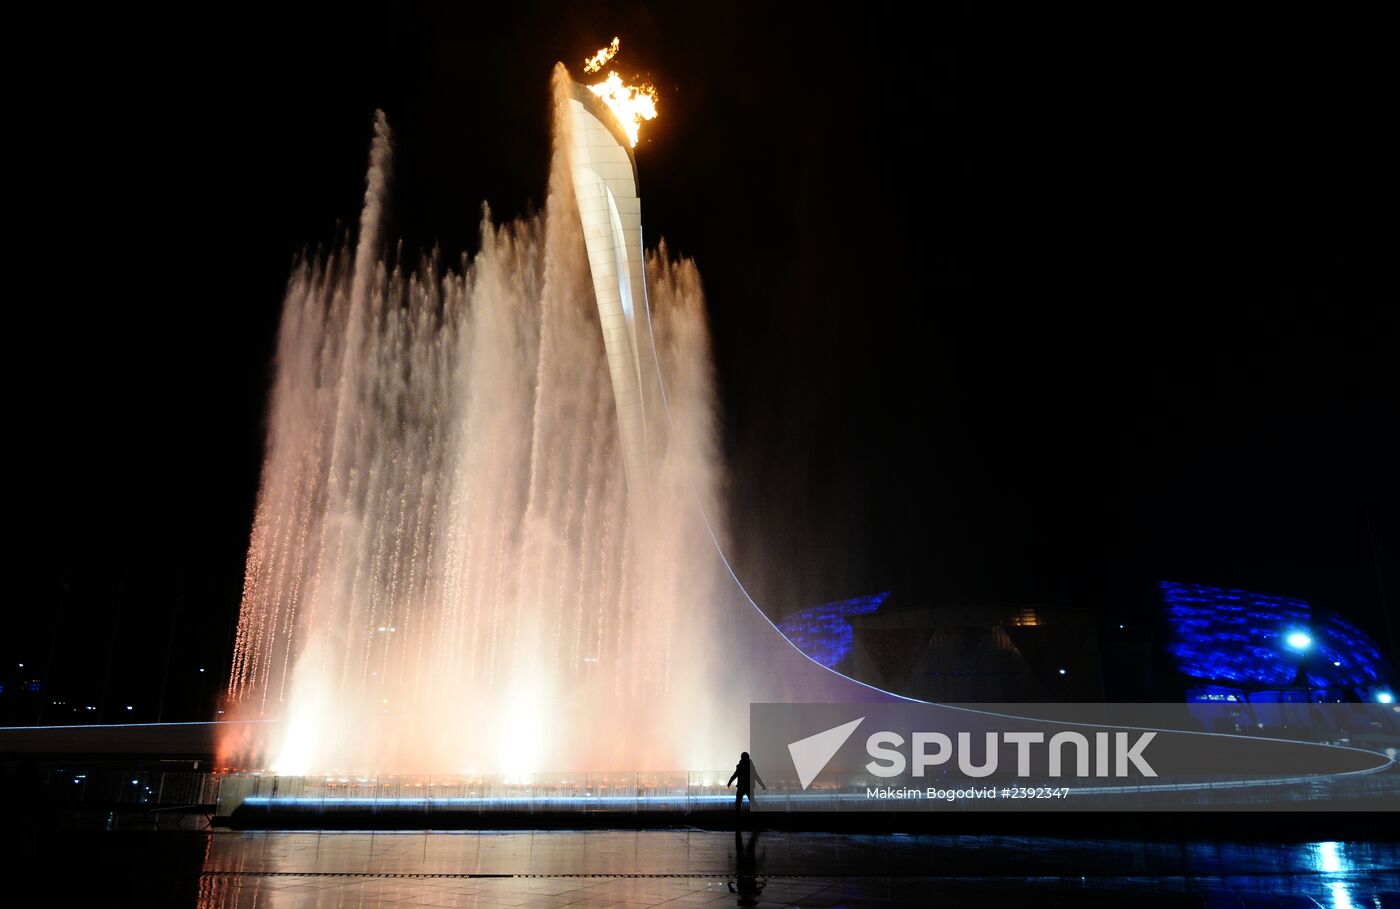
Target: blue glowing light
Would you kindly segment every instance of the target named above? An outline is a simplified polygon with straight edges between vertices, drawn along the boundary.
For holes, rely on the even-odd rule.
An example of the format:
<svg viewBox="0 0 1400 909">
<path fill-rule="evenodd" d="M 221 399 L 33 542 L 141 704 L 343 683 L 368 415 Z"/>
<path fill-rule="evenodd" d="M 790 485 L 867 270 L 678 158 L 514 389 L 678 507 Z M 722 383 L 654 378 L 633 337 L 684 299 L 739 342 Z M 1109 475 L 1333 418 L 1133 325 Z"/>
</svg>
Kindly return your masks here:
<svg viewBox="0 0 1400 909">
<path fill-rule="evenodd" d="M 1393 675 L 1373 640 L 1350 622 L 1335 614 L 1314 607 L 1304 600 L 1240 590 L 1164 581 L 1160 583 L 1171 639 L 1167 649 L 1182 676 L 1210 683 L 1199 688 L 1195 699 L 1266 690 L 1295 689 L 1303 680 L 1318 699 L 1371 700 L 1376 690 L 1393 683 Z M 1304 680 L 1297 678 L 1302 667 Z"/>
<path fill-rule="evenodd" d="M 1377 693 L 1376 698 L 1377 702 L 1383 704 L 1390 704 L 1394 703 L 1394 697 L 1389 691 L 1382 691 Z"/>
<path fill-rule="evenodd" d="M 779 623 L 777 627 L 791 642 L 811 658 L 826 667 L 834 669 L 849 656 L 853 638 L 853 630 L 849 620 L 854 616 L 871 614 L 877 611 L 890 594 L 886 592 L 877 594 L 824 604 L 803 610 Z"/>
</svg>

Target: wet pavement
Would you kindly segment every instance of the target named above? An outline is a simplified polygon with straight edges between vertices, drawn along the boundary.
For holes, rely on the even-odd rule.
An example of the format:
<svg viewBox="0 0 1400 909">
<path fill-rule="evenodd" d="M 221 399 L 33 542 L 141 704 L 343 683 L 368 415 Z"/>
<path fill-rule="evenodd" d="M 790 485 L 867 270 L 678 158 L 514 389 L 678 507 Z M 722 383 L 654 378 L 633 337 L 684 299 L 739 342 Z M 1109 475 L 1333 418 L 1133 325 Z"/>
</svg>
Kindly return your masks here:
<svg viewBox="0 0 1400 909">
<path fill-rule="evenodd" d="M 942 900 L 1019 901 L 1038 906 L 1286 906 L 1355 909 L 1400 906 L 1400 844 L 1353 841 L 1278 843 L 1028 836 L 866 835 L 780 832 L 734 833 L 672 829 L 639 831 L 380 832 L 76 831 L 49 834 L 28 866 L 35 897 L 50 905 L 116 903 L 138 898 L 141 905 L 209 907 L 596 906 L 812 906 L 928 905 Z"/>
</svg>

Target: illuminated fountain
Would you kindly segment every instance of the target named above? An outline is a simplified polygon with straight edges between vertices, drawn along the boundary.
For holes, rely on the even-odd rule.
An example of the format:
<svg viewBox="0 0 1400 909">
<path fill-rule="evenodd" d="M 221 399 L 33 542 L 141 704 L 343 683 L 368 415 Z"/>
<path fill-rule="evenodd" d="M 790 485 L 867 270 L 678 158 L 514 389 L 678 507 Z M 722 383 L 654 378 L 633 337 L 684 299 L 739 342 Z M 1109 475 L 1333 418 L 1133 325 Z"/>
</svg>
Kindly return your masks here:
<svg viewBox="0 0 1400 909">
<path fill-rule="evenodd" d="M 748 598 L 723 555 L 711 372 L 700 279 L 694 263 L 644 251 L 634 146 L 637 126 L 656 115 L 655 98 L 610 76 L 595 87 L 579 86 L 560 65 L 554 75 L 554 150 L 544 211 L 508 225 L 482 221 L 480 250 L 454 270 L 437 261 L 394 262 L 380 228 L 390 184 L 391 145 L 387 121 L 377 114 L 363 213 L 355 246 L 301 262 L 288 281 L 269 411 L 266 457 L 250 548 L 220 751 L 221 766 L 253 772 L 221 776 L 216 813 L 238 824 L 323 822 L 335 812 L 347 823 L 375 825 L 395 811 L 412 823 L 467 823 L 483 812 L 730 810 L 724 770 L 748 744 L 751 702 L 878 702 L 899 697 L 848 679 L 798 651 Z M 784 796 L 826 811 L 865 797 L 858 779 L 847 787 Z M 952 707 L 997 723 L 1016 717 Z"/>
<path fill-rule="evenodd" d="M 874 694 L 805 660 L 746 600 L 720 554 L 713 393 L 703 301 L 696 266 L 660 250 L 643 255 L 633 146 L 638 124 L 656 115 L 654 94 L 623 86 L 615 73 L 591 90 L 575 84 L 560 65 L 553 78 L 555 142 L 545 209 L 508 225 L 482 222 L 480 250 L 455 270 L 436 260 L 394 262 L 380 228 L 390 184 L 391 142 L 385 116 L 377 114 L 364 205 L 355 246 L 298 263 L 288 283 L 270 402 L 268 438 L 226 707 L 228 718 L 277 721 L 239 726 L 220 743 L 222 765 L 294 775 L 317 773 L 497 774 L 522 780 L 539 771 L 670 770 L 727 766 L 746 743 L 748 701 L 786 697 L 852 700 Z"/>
</svg>

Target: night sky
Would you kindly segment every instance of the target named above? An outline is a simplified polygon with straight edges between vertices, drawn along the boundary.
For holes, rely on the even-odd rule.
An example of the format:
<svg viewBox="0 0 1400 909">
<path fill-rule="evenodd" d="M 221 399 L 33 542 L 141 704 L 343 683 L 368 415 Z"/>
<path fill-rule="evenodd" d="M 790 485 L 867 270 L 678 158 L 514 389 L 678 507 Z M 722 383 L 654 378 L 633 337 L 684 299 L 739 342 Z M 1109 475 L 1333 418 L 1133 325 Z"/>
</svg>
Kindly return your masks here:
<svg viewBox="0 0 1400 909">
<path fill-rule="evenodd" d="M 27 77 L 10 83 L 11 281 L 11 486 L 20 497 L 0 683 L 45 678 L 62 722 L 107 691 L 104 718 L 154 720 L 170 646 L 164 719 L 192 719 L 224 681 L 258 479 L 271 354 L 288 267 L 301 249 L 332 244 L 358 218 L 374 108 L 385 109 L 397 140 L 391 230 L 410 249 L 474 250 L 482 202 L 507 219 L 541 206 L 549 161 L 549 73 L 621 35 L 620 72 L 654 80 L 662 109 L 637 149 L 647 237 L 697 261 L 705 282 L 719 386 L 733 559 L 757 600 L 775 616 L 822 601 L 892 589 L 894 606 L 956 601 L 1053 603 L 1145 620 L 1160 577 L 1303 597 L 1347 615 L 1385 644 L 1379 579 L 1393 600 L 1400 591 L 1393 303 L 1393 158 L 1383 137 L 1395 107 L 1365 21 L 1016 17 L 820 19 L 810 7 L 590 3 L 501 10 L 389 7 L 371 19 L 339 8 L 255 18 L 234 6 L 207 20 L 119 18 L 36 29 Z"/>
</svg>

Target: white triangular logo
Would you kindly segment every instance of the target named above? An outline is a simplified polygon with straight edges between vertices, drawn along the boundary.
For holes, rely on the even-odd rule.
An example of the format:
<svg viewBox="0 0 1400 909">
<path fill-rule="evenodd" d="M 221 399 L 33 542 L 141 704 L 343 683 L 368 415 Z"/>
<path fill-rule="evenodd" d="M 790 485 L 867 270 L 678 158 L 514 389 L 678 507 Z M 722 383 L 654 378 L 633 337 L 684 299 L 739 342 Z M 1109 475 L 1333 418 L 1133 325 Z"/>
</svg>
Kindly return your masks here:
<svg viewBox="0 0 1400 909">
<path fill-rule="evenodd" d="M 864 719 L 862 717 L 789 744 L 788 748 L 803 790 L 807 788 L 811 782 L 821 771 Z"/>
</svg>

